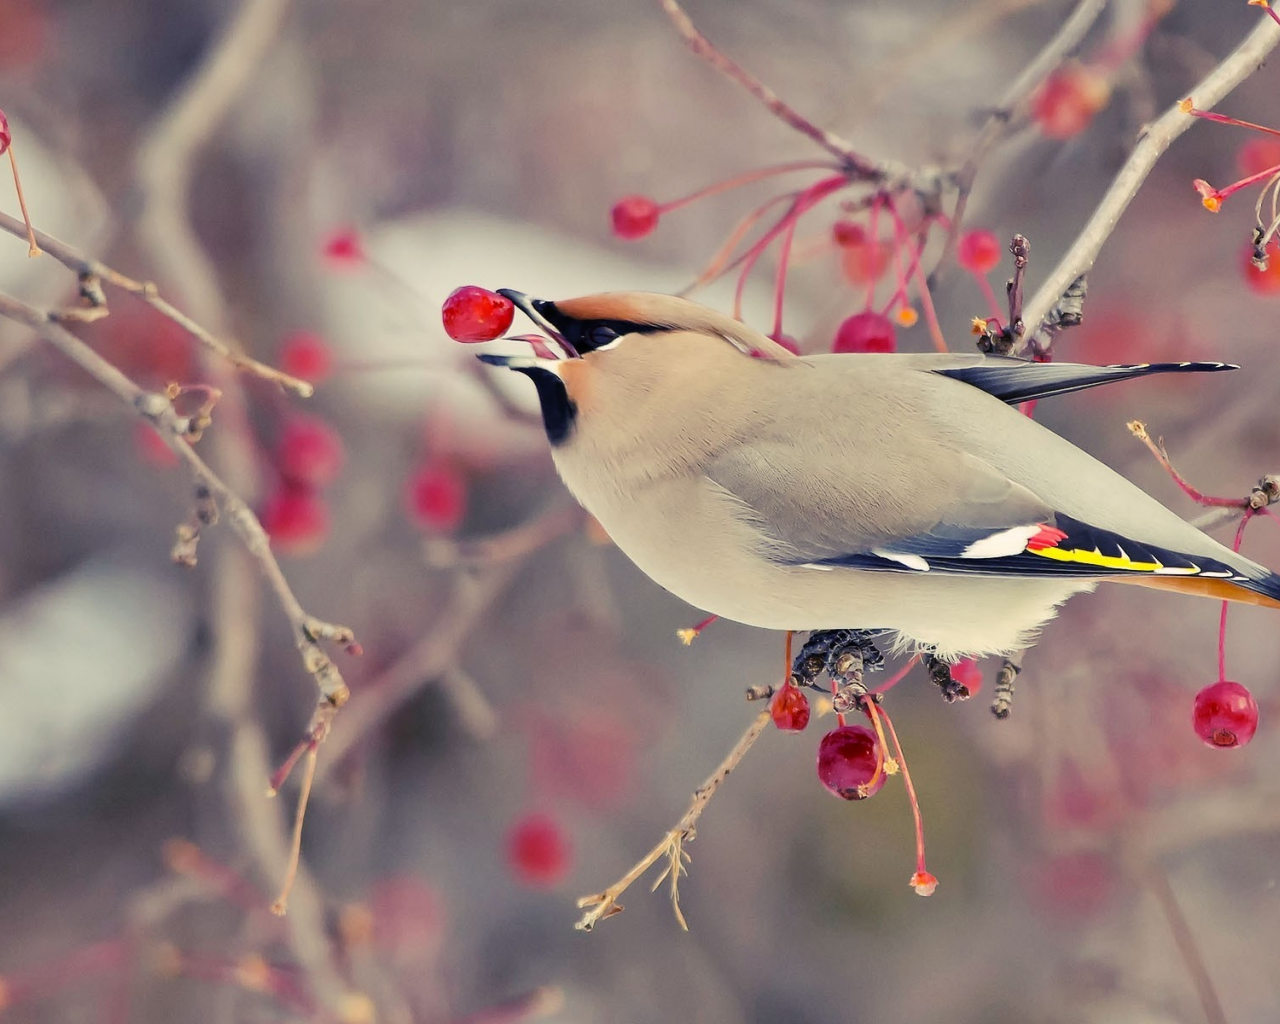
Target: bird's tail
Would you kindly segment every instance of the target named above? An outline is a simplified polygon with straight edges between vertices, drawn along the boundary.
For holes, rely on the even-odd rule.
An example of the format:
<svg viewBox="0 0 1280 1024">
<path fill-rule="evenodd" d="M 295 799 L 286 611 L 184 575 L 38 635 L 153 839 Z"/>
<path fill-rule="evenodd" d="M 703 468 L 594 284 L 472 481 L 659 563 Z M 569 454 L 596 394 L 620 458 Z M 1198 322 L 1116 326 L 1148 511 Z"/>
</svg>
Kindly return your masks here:
<svg viewBox="0 0 1280 1024">
<path fill-rule="evenodd" d="M 1280 609 L 1280 575 L 1255 564 L 1246 562 L 1246 569 L 1233 579 L 1207 577 L 1167 576 L 1142 576 L 1112 577 L 1116 581 L 1227 601 Z"/>
</svg>

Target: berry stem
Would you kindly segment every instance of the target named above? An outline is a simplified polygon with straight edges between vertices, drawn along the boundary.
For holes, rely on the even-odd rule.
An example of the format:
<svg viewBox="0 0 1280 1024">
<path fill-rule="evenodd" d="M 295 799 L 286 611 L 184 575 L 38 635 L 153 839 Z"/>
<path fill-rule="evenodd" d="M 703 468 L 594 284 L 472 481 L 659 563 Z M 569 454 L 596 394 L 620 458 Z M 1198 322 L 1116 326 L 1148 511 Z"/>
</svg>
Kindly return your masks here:
<svg viewBox="0 0 1280 1024">
<path fill-rule="evenodd" d="M 878 192 L 873 199 L 871 204 L 867 237 L 867 244 L 877 248 L 881 243 L 879 237 L 879 212 L 884 196 Z M 877 276 L 873 274 L 869 276 L 864 306 L 867 311 L 872 309 L 877 281 Z"/>
<path fill-rule="evenodd" d="M 927 874 L 923 821 L 916 793 L 902 748 L 890 717 L 882 709 L 878 712 L 883 718 L 892 740 L 909 798 L 914 820 L 917 851 L 917 876 Z"/>
<path fill-rule="evenodd" d="M 775 284 L 773 328 L 771 335 L 776 341 L 782 334 L 784 297 L 787 276 L 796 226 L 799 218 L 792 218 L 786 227 L 780 242 L 778 263 Z"/>
<path fill-rule="evenodd" d="M 725 242 L 708 263 L 693 283 L 684 289 L 680 294 L 684 296 L 709 284 L 737 266 L 742 262 L 743 256 L 732 260 L 733 252 L 746 236 L 772 207 L 786 201 L 794 201 L 802 192 L 795 191 L 773 197 L 757 207 L 740 220 Z"/>
<path fill-rule="evenodd" d="M 1244 503 L 1237 499 L 1205 495 L 1185 480 L 1172 464 L 1163 446 L 1151 438 L 1147 432 L 1144 424 L 1138 421 L 1132 421 L 1126 426 L 1144 444 L 1182 491 L 1196 503 L 1207 506 L 1240 508 Z"/>
<path fill-rule="evenodd" d="M 823 170 L 837 172 L 841 169 L 828 161 L 807 160 L 787 163 L 752 170 L 730 178 L 714 183 L 687 195 L 658 205 L 661 214 L 666 214 L 698 201 L 741 187 L 784 174 L 805 170 Z"/>
<path fill-rule="evenodd" d="M 1220 615 L 1218 645 L 1217 649 L 1218 657 L 1218 672 L 1219 682 L 1226 681 L 1225 664 L 1225 640 L 1229 605 L 1229 601 L 1223 600 Z M 1254 509 L 1247 509 L 1242 518 L 1235 535 L 1232 551 L 1238 553 L 1241 547 L 1245 530 L 1251 520 L 1256 513 Z"/>
<path fill-rule="evenodd" d="M 912 657 L 899 671 L 876 687 L 868 692 L 874 694 L 883 694 L 896 685 L 918 664 L 921 659 L 919 654 Z"/>
<path fill-rule="evenodd" d="M 885 763 L 888 749 L 888 745 L 881 721 L 884 712 L 878 708 L 875 700 L 866 700 L 866 706 L 867 712 L 877 736 L 877 756 L 875 770 L 871 778 L 866 784 L 866 790 L 873 793 L 877 783 L 885 770 Z"/>
<path fill-rule="evenodd" d="M 741 307 L 747 279 L 756 263 L 778 235 L 824 198 L 848 184 L 844 175 L 836 175 L 822 179 L 797 195 L 790 208 L 733 265 L 740 266 L 739 279 L 735 291 L 733 314 L 737 319 L 741 319 Z"/>
<path fill-rule="evenodd" d="M 17 196 L 25 227 L 29 246 L 28 256 L 33 258 L 40 255 L 42 251 L 38 245 L 21 184 L 12 143 L 7 149 Z"/>
<path fill-rule="evenodd" d="M 1218 113 L 1199 109 L 1192 106 L 1184 106 L 1182 112 L 1201 119 L 1245 128 L 1273 135 L 1280 135 L 1280 130 L 1271 128 L 1255 123 L 1239 119 Z M 1191 101 L 1183 101 L 1188 104 Z"/>
<path fill-rule="evenodd" d="M 918 263 L 915 270 L 920 300 L 932 341 L 936 350 L 941 353 L 948 353 L 949 349 L 941 328 L 928 286 L 926 277 Z"/>
<path fill-rule="evenodd" d="M 283 916 L 287 910 L 287 902 L 298 873 L 300 860 L 302 830 L 316 768 L 318 746 L 318 742 L 313 740 L 307 747 L 303 776 L 290 840 L 289 857 L 279 893 L 270 910 L 277 916 Z"/>
</svg>

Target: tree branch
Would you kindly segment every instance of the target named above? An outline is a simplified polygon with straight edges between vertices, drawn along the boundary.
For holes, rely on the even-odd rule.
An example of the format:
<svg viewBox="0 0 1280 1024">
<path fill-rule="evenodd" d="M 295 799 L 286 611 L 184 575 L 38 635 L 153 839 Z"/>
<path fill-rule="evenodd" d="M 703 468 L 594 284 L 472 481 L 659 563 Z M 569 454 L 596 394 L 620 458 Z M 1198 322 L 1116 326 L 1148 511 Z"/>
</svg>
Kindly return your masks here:
<svg viewBox="0 0 1280 1024">
<path fill-rule="evenodd" d="M 1196 118 L 1183 112 L 1175 104 L 1147 129 L 1080 234 L 1041 287 L 1026 305 L 1023 318 L 1028 326 L 1021 348 L 1026 348 L 1051 310 L 1074 281 L 1091 269 L 1103 245 L 1159 158 L 1174 140 L 1195 123 Z M 1211 108 L 1260 67 L 1267 55 L 1280 41 L 1280 28 L 1265 17 L 1225 60 L 1189 92 L 1197 105 L 1205 109 Z"/>
</svg>

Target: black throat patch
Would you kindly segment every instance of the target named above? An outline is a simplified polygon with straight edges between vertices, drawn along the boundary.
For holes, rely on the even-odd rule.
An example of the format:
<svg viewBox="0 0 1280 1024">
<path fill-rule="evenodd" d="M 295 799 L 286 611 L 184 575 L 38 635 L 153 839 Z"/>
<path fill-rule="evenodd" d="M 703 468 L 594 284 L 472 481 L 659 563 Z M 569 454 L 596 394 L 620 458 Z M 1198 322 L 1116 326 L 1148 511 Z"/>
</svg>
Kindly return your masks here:
<svg viewBox="0 0 1280 1024">
<path fill-rule="evenodd" d="M 551 446 L 558 446 L 566 442 L 573 433 L 577 414 L 577 407 L 569 397 L 563 381 L 557 374 L 543 367 L 512 367 L 528 376 L 534 383 L 538 394 L 545 431 Z"/>
</svg>

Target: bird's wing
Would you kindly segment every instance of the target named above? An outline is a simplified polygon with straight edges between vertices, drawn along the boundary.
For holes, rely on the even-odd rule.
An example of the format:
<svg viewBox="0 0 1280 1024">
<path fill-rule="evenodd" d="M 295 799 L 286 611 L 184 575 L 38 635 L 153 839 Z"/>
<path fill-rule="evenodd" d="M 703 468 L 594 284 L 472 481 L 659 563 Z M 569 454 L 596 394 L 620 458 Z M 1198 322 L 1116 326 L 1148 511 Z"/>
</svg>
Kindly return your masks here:
<svg viewBox="0 0 1280 1024">
<path fill-rule="evenodd" d="M 1056 396 L 1139 377 L 1161 374 L 1217 372 L 1238 369 L 1237 365 L 1220 362 L 1175 362 L 1102 366 L 1066 363 L 1043 363 L 1018 358 L 974 353 L 913 353 L 874 355 L 821 355 L 806 357 L 806 361 L 826 369 L 850 365 L 850 360 L 859 360 L 862 366 L 873 368 L 879 363 L 905 370 L 922 370 L 962 382 L 1009 404 Z"/>
<path fill-rule="evenodd" d="M 909 458 L 894 458 L 892 445 L 868 444 L 839 465 L 811 458 L 784 439 L 757 440 L 723 454 L 706 466 L 706 477 L 735 498 L 743 518 L 760 532 L 762 554 L 778 562 L 831 571 L 846 568 L 874 571 L 1009 576 L 1101 577 L 1110 576 L 1194 577 L 1244 583 L 1248 578 L 1226 563 L 1204 555 L 1190 555 L 1122 535 L 1061 513 L 975 456 L 917 441 Z M 805 474 L 804 465 L 817 466 L 815 473 Z"/>
</svg>

